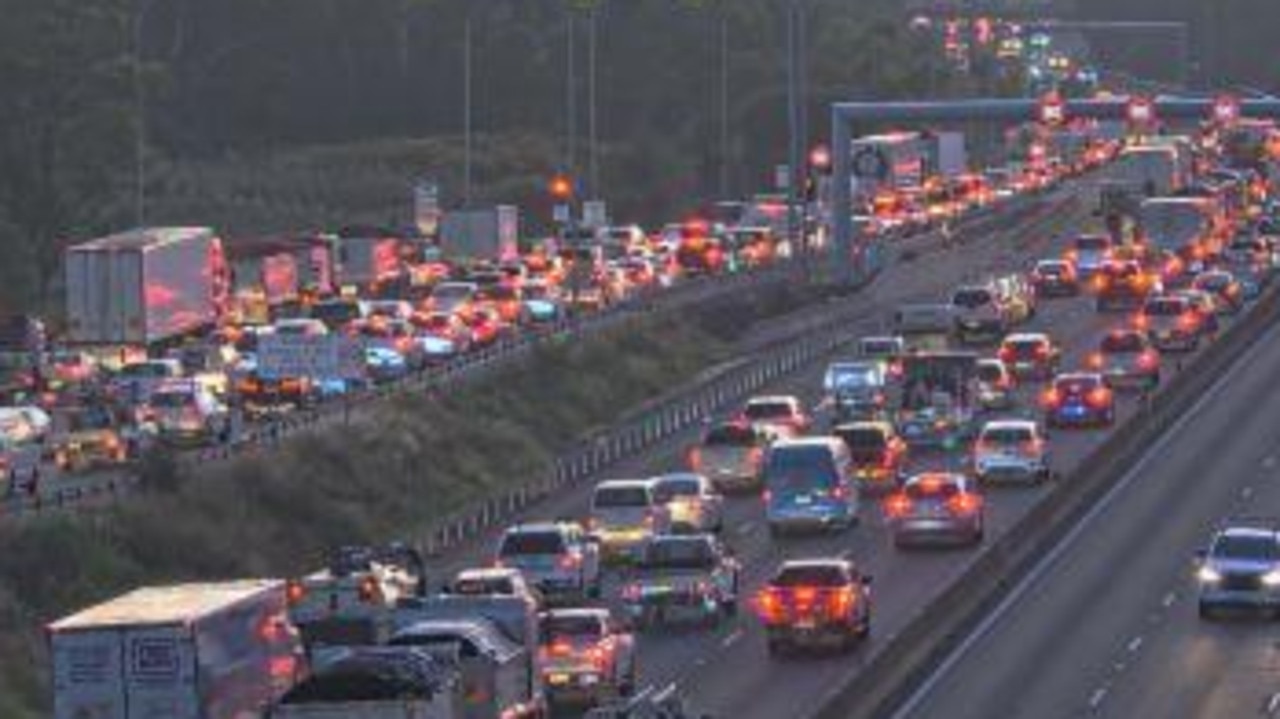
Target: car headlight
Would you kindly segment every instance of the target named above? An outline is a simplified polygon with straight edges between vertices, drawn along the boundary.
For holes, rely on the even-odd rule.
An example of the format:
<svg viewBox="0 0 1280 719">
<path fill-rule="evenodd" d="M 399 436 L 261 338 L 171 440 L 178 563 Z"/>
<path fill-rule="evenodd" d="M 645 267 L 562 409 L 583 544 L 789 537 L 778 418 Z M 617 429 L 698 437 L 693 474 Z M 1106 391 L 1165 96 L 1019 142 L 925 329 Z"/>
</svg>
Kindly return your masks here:
<svg viewBox="0 0 1280 719">
<path fill-rule="evenodd" d="M 1202 583 L 1210 584 L 1219 582 L 1221 579 L 1221 574 L 1216 570 L 1209 566 L 1201 566 L 1197 572 L 1197 579 Z"/>
<path fill-rule="evenodd" d="M 1273 570 L 1263 575 L 1262 580 L 1263 584 L 1269 587 L 1276 587 L 1280 586 L 1280 570 Z"/>
</svg>

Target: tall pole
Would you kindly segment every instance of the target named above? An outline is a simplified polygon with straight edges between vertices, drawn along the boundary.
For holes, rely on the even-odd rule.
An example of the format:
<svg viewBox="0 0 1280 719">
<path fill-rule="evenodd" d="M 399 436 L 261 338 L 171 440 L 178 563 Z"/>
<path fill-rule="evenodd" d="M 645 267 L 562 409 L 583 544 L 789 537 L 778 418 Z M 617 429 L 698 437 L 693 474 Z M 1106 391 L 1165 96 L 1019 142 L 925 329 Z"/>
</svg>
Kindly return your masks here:
<svg viewBox="0 0 1280 719">
<path fill-rule="evenodd" d="M 787 204 L 788 208 L 787 223 L 788 235 L 793 251 L 804 255 L 807 249 L 801 246 L 802 238 L 797 220 L 798 185 L 800 158 L 800 116 L 798 104 L 799 97 L 797 55 L 797 0 L 788 0 L 787 11 L 787 79 L 788 125 L 789 140 L 788 147 L 788 171 Z"/>
<path fill-rule="evenodd" d="M 139 227 L 146 226 L 146 204 L 147 164 L 146 151 L 148 130 L 146 112 L 147 100 L 143 75 L 143 39 L 144 18 L 152 5 L 144 0 L 135 0 L 132 27 L 131 70 L 134 100 L 135 127 L 134 160 L 135 167 L 134 208 L 135 224 Z"/>
<path fill-rule="evenodd" d="M 719 22 L 720 57 L 719 108 L 719 193 L 721 201 L 730 199 L 730 144 L 729 101 L 730 31 L 728 15 L 721 3 Z"/>
<path fill-rule="evenodd" d="M 600 199 L 601 193 L 599 176 L 597 118 L 597 20 L 598 4 L 594 4 L 589 8 L 588 25 L 588 127 L 589 153 L 589 174 L 590 196 Z"/>
<path fill-rule="evenodd" d="M 567 8 L 566 13 L 566 109 L 567 115 L 566 130 L 567 134 L 566 159 L 566 170 L 572 177 L 576 177 L 576 150 L 577 128 L 575 46 L 575 31 L 574 12 L 572 8 Z"/>
<path fill-rule="evenodd" d="M 464 18 L 464 46 L 463 69 L 464 99 L 463 103 L 464 139 L 464 169 L 463 200 L 464 208 L 470 209 L 472 202 L 473 180 L 473 76 L 472 59 L 473 45 L 472 16 L 469 8 Z"/>
</svg>

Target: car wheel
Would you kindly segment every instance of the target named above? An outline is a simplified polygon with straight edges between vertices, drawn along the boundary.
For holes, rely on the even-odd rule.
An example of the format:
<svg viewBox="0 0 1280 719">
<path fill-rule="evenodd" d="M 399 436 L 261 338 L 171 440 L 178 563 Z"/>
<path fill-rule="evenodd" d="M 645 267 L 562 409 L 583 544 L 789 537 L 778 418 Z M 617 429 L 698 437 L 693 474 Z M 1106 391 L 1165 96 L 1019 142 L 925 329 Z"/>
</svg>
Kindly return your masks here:
<svg viewBox="0 0 1280 719">
<path fill-rule="evenodd" d="M 871 617 L 870 612 L 867 612 L 861 619 L 858 624 L 856 632 L 858 639 L 867 639 L 871 633 Z"/>
<path fill-rule="evenodd" d="M 1203 620 L 1213 619 L 1212 606 L 1202 601 L 1200 601 L 1197 608 L 1198 617 Z"/>
</svg>

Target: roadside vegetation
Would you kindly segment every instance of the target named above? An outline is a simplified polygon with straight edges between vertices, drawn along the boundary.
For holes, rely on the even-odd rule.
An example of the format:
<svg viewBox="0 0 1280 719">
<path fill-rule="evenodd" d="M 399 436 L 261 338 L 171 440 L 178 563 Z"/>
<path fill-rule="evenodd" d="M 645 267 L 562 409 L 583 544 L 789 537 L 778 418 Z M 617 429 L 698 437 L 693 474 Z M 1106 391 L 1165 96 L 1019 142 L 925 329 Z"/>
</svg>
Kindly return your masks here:
<svg viewBox="0 0 1280 719">
<path fill-rule="evenodd" d="M 49 688 L 42 626 L 52 619 L 142 584 L 255 576 L 288 576 L 314 567 L 327 550 L 337 545 L 420 538 L 438 517 L 546 474 L 554 457 L 594 429 L 609 425 L 637 406 L 668 391 L 732 356 L 734 345 L 757 323 L 813 300 L 811 296 L 785 288 L 677 313 L 661 313 L 585 342 L 567 342 L 544 349 L 519 366 L 438 397 L 413 396 L 396 399 L 372 420 L 297 438 L 267 452 L 189 474 L 174 474 L 163 461 L 149 465 L 145 492 L 110 507 L 78 514 L 54 515 L 0 526 L 0 717 L 30 719 L 48 714 Z"/>
</svg>

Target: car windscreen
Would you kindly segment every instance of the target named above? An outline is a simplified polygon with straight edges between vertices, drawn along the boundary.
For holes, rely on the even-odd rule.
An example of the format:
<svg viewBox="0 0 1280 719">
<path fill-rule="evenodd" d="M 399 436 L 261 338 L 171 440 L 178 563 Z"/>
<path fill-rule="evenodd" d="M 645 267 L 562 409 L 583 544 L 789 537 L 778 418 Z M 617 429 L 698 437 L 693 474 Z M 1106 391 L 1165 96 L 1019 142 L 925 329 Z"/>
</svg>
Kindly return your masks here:
<svg viewBox="0 0 1280 719">
<path fill-rule="evenodd" d="M 1263 534 L 1226 534 L 1218 538 L 1213 547 L 1212 555 L 1217 558 L 1261 560 L 1272 561 L 1276 559 L 1278 554 L 1276 538 Z"/>
<path fill-rule="evenodd" d="M 1014 356 L 1020 358 L 1030 358 L 1036 356 L 1046 344 L 1040 340 L 1019 340 L 1010 342 L 1006 345 Z"/>
<path fill-rule="evenodd" d="M 624 508 L 645 507 L 649 506 L 651 500 L 649 491 L 639 486 L 630 486 L 620 487 L 603 487 L 596 490 L 593 500 L 594 508 Z"/>
<path fill-rule="evenodd" d="M 960 488 L 955 482 L 943 480 L 939 481 L 926 479 L 921 481 L 913 481 L 908 483 L 905 488 L 906 495 L 913 500 L 926 499 L 947 499 L 960 493 Z"/>
<path fill-rule="evenodd" d="M 1111 242 L 1108 238 L 1102 237 L 1085 236 L 1076 238 L 1075 245 L 1076 249 L 1083 252 L 1099 252 L 1107 250 L 1111 246 Z"/>
<path fill-rule="evenodd" d="M 564 544 L 563 537 L 559 532 L 549 531 L 521 531 L 506 533 L 498 553 L 502 556 L 535 555 L 558 555 L 564 551 Z"/>
<path fill-rule="evenodd" d="M 188 406 L 194 405 L 195 401 L 193 395 L 183 392 L 177 392 L 163 391 L 152 394 L 148 402 L 152 407 L 161 408 L 184 408 Z"/>
<path fill-rule="evenodd" d="M 595 638 L 602 637 L 605 633 L 605 627 L 600 617 L 593 614 L 586 615 L 572 614 L 551 614 L 543 618 L 540 626 L 543 643 L 558 637 L 576 637 Z"/>
<path fill-rule="evenodd" d="M 785 567 L 772 580 L 771 584 L 780 587 L 837 587 L 846 585 L 849 581 L 844 572 L 838 566 L 810 565 Z"/>
<path fill-rule="evenodd" d="M 764 473 L 766 481 L 770 488 L 782 490 L 803 491 L 818 487 L 826 487 L 836 482 L 838 476 L 830 450 L 824 446 L 794 446 L 774 449 L 769 455 Z"/>
<path fill-rule="evenodd" d="M 473 289 L 470 285 L 456 284 L 440 284 L 431 293 L 432 298 L 439 301 L 458 301 L 468 299 L 473 293 Z"/>
<path fill-rule="evenodd" d="M 825 385 L 829 391 L 843 391 L 873 388 L 879 385 L 877 371 L 872 367 L 860 365 L 836 365 L 827 369 Z"/>
<path fill-rule="evenodd" d="M 310 317 L 329 324 L 340 324 L 348 322 L 360 316 L 360 309 L 356 301 L 332 301 L 318 303 L 311 308 L 309 312 Z"/>
<path fill-rule="evenodd" d="M 677 497 L 698 496 L 701 490 L 701 485 L 698 479 L 693 477 L 672 477 L 659 480 L 655 485 L 654 492 L 655 502 L 662 503 L 668 502 Z"/>
<path fill-rule="evenodd" d="M 508 596 L 514 594 L 514 587 L 512 581 L 505 577 L 496 577 L 474 578 L 469 577 L 457 580 L 450 586 L 450 593 L 457 595 L 482 596 L 493 595 Z"/>
<path fill-rule="evenodd" d="M 157 362 L 145 362 L 123 366 L 119 372 L 119 376 L 127 378 L 164 378 L 170 376 L 169 367 L 163 363 Z"/>
<path fill-rule="evenodd" d="M 1067 270 L 1065 264 L 1054 262 L 1049 263 L 1041 263 L 1036 266 L 1035 271 L 1042 276 L 1060 276 L 1066 274 Z"/>
<path fill-rule="evenodd" d="M 751 402 L 745 407 L 744 414 L 747 419 L 754 420 L 784 419 L 792 416 L 792 405 L 787 402 L 778 402 Z"/>
<path fill-rule="evenodd" d="M 1086 393 L 1101 385 L 1095 378 L 1073 378 L 1069 379 L 1058 380 L 1055 384 L 1055 389 L 1062 394 L 1073 395 L 1077 395 Z"/>
<path fill-rule="evenodd" d="M 992 302 L 992 295 L 988 290 L 981 288 L 966 288 L 957 291 L 952 298 L 952 304 L 958 307 L 969 309 L 974 309 L 984 307 Z"/>
<path fill-rule="evenodd" d="M 885 432 L 877 427 L 846 427 L 835 429 L 834 434 L 852 450 L 878 450 L 884 448 L 887 442 Z"/>
<path fill-rule="evenodd" d="M 975 372 L 980 382 L 993 383 L 1001 381 L 1005 375 L 1003 367 L 994 363 L 979 363 Z"/>
<path fill-rule="evenodd" d="M 1146 348 L 1143 337 L 1135 333 L 1119 333 L 1106 335 L 1101 342 L 1101 348 L 1103 352 L 1112 353 L 1126 353 L 1139 352 Z"/>
<path fill-rule="evenodd" d="M 753 447 L 761 443 L 761 439 L 758 433 L 750 427 L 738 425 L 722 425 L 713 428 L 707 432 L 703 442 L 704 446 L 741 447 L 746 448 Z"/>
<path fill-rule="evenodd" d="M 1143 312 L 1148 315 L 1169 316 L 1175 316 L 1183 313 L 1187 308 L 1186 300 L 1174 298 L 1162 298 L 1149 301 L 1144 305 Z"/>
<path fill-rule="evenodd" d="M 864 356 L 871 357 L 893 357 L 897 355 L 899 351 L 898 343 L 890 340 L 864 340 L 861 345 L 861 352 Z"/>
<path fill-rule="evenodd" d="M 706 540 L 698 538 L 667 539 L 651 542 L 644 550 L 642 564 L 648 567 L 660 567 L 686 569 L 712 569 L 715 565 L 716 557 L 711 545 Z"/>
<path fill-rule="evenodd" d="M 993 427 L 985 430 L 981 435 L 982 442 L 1003 445 L 1019 444 L 1023 442 L 1028 442 L 1034 439 L 1034 433 L 1027 427 Z"/>
</svg>

